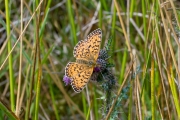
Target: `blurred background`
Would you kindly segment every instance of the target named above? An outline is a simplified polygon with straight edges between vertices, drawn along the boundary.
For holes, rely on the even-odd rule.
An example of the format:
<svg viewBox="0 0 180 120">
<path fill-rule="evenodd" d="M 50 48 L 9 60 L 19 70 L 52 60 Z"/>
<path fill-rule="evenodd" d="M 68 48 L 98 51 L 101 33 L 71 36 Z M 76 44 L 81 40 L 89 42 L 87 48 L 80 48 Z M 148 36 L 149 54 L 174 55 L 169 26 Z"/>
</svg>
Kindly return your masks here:
<svg viewBox="0 0 180 120">
<path fill-rule="evenodd" d="M 179 1 L 151 0 L 99 0 L 38 0 L 34 1 L 30 0 L 21 0 L 16 1 L 10 0 L 0 0 L 0 95 L 0 119 L 45 120 L 85 120 L 98 120 L 102 119 L 111 120 L 151 119 L 155 120 L 164 119 L 168 120 L 173 119 L 180 119 L 180 52 L 179 50 L 180 30 L 179 17 L 180 19 Z M 80 93 L 75 93 L 70 85 L 66 85 L 63 80 L 65 73 L 65 68 L 68 62 L 74 62 L 73 51 L 74 47 L 80 40 L 84 40 L 90 32 L 99 28 L 102 30 L 102 36 L 101 49 L 106 48 L 108 43 L 108 68 L 112 76 L 108 81 L 104 82 L 101 76 L 102 81 L 90 81 L 85 89 Z M 111 87 L 106 89 L 106 83 L 110 82 L 112 79 L 116 81 Z"/>
</svg>

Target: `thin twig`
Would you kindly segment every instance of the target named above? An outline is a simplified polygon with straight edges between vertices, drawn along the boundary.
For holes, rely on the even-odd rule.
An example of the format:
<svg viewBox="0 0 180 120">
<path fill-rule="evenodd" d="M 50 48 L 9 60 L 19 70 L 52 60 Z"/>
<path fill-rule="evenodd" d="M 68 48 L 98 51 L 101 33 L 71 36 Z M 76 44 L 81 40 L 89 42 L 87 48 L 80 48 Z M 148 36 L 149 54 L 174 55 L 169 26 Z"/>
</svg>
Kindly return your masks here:
<svg viewBox="0 0 180 120">
<path fill-rule="evenodd" d="M 87 85 L 86 88 L 86 95 L 89 107 L 90 109 L 92 105 L 91 104 L 90 99 L 89 95 L 90 97 Z M 93 120 L 93 114 L 91 108 L 90 111 L 90 120 Z"/>
<path fill-rule="evenodd" d="M 25 25 L 24 29 L 17 40 L 9 53 L 5 59 L 0 67 L 0 72 L 6 62 L 10 55 L 11 54 L 18 43 L 21 37 L 24 33 L 30 23 L 34 16 L 36 12 L 39 8 L 43 1 L 44 0 L 41 0 L 35 11 L 32 15 L 26 26 Z"/>
<path fill-rule="evenodd" d="M 126 74 L 122 84 L 118 92 L 113 104 L 110 109 L 105 119 L 106 120 L 108 120 L 112 111 L 113 111 L 113 107 L 114 108 L 117 101 L 124 86 L 127 80 L 129 74 L 133 66 L 133 62 L 132 62 L 127 72 L 127 74 Z"/>
<path fill-rule="evenodd" d="M 132 50 L 130 44 L 130 40 L 128 39 L 128 35 L 127 35 L 123 21 L 120 13 L 122 12 L 120 10 L 118 4 L 116 0 L 114 0 L 114 2 L 118 15 L 121 25 L 126 41 L 126 44 L 128 48 L 128 49 L 130 52 L 130 56 L 133 61 L 133 59 Z"/>
<path fill-rule="evenodd" d="M 18 88 L 16 102 L 16 109 L 15 114 L 19 117 L 20 110 L 21 106 L 20 103 L 21 105 L 20 100 L 20 96 L 21 84 L 21 80 L 22 66 L 22 49 L 23 45 L 22 47 L 23 33 L 20 38 L 20 59 L 19 63 L 20 61 L 19 68 L 19 73 L 18 84 Z M 21 0 L 21 26 L 20 33 L 22 33 L 23 29 L 23 0 Z"/>
</svg>

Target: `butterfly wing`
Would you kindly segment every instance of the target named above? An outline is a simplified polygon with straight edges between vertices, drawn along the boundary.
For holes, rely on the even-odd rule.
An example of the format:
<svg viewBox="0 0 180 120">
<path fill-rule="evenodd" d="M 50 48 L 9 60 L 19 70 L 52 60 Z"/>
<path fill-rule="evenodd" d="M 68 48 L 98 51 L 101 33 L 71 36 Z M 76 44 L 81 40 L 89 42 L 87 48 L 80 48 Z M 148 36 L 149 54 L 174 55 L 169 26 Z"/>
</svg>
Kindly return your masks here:
<svg viewBox="0 0 180 120">
<path fill-rule="evenodd" d="M 73 53 L 75 58 L 78 59 L 92 60 L 92 56 L 94 60 L 97 60 L 99 54 L 101 41 L 102 36 L 102 32 L 101 29 L 97 29 L 95 30 L 89 34 L 85 40 L 83 40 L 79 41 L 75 47 L 74 46 L 74 51 Z"/>
<path fill-rule="evenodd" d="M 66 76 L 71 78 L 71 84 L 74 90 L 74 91 L 78 93 L 82 91 L 85 86 L 89 81 L 93 71 L 93 68 L 88 66 L 89 65 L 84 64 L 80 64 L 75 62 L 72 62 L 68 63 L 65 69 L 65 72 Z"/>
</svg>

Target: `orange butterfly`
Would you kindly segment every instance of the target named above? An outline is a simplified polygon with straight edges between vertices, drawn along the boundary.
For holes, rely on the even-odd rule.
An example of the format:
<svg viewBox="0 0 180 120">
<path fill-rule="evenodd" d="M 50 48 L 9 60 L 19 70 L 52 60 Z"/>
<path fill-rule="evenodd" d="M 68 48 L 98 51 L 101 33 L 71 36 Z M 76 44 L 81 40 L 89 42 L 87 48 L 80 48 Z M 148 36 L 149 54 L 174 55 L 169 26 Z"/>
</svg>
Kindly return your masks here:
<svg viewBox="0 0 180 120">
<path fill-rule="evenodd" d="M 71 84 L 74 90 L 74 91 L 78 93 L 82 91 L 86 84 L 88 83 L 93 72 L 93 70 L 96 65 L 96 61 L 97 61 L 100 49 L 102 34 L 102 33 L 101 29 L 96 29 L 88 35 L 86 39 L 84 40 L 79 41 L 75 47 L 73 52 L 75 59 L 76 57 L 76 62 L 69 62 L 66 67 L 65 70 L 65 75 L 71 79 Z"/>
</svg>

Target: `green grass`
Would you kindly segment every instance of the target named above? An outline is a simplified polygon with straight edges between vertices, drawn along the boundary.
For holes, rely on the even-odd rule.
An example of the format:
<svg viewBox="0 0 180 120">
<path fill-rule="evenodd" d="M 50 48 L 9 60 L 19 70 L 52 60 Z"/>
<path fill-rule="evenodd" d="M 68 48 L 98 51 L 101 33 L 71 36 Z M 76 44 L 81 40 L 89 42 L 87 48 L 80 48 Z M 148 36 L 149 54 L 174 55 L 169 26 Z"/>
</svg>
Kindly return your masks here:
<svg viewBox="0 0 180 120">
<path fill-rule="evenodd" d="M 13 60 L 12 56 L 13 57 L 11 53 L 9 56 L 8 62 L 9 68 L 9 75 L 10 91 L 10 102 L 12 111 L 16 110 L 15 109 L 15 103 L 14 88 L 14 84 L 15 82 L 13 68 L 13 64 L 12 66 L 13 61 L 12 58 Z M 12 48 L 11 38 L 10 31 L 11 33 L 10 26 L 10 10 L 9 1 L 7 0 L 5 2 L 6 18 L 6 28 L 7 36 L 8 40 L 7 38 L 8 44 L 8 54 L 9 54 Z"/>
<path fill-rule="evenodd" d="M 102 119 L 110 120 L 123 119 L 127 120 L 138 119 L 142 120 L 151 119 L 155 120 L 164 119 L 180 119 L 180 58 L 180 46 L 179 42 L 180 32 L 180 27 L 179 23 L 180 13 L 178 7 L 179 2 L 175 1 L 168 2 L 164 0 L 128 1 L 107 0 L 93 1 L 83 0 L 75 1 L 69 0 L 59 1 L 23 1 L 15 2 L 11 0 L 0 1 L 0 92 L 1 96 L 0 101 L 0 119 L 29 120 L 29 118 L 35 120 L 48 119 L 52 120 L 71 119 L 97 120 Z M 108 48 L 108 63 L 105 68 L 110 71 L 101 71 L 101 74 L 95 82 L 90 81 L 82 92 L 78 94 L 73 91 L 71 85 L 65 86 L 63 79 L 65 72 L 65 68 L 68 62 L 74 62 L 73 51 L 74 46 L 81 40 L 86 38 L 88 34 L 99 27 L 102 31 L 102 37 L 101 48 Z M 112 83 L 115 77 L 116 84 Z M 20 8 L 22 3 L 23 9 Z"/>
</svg>

